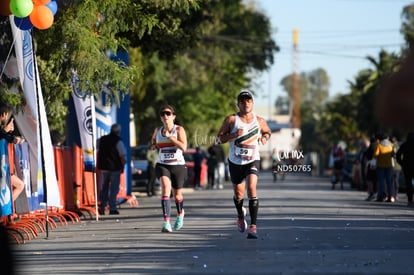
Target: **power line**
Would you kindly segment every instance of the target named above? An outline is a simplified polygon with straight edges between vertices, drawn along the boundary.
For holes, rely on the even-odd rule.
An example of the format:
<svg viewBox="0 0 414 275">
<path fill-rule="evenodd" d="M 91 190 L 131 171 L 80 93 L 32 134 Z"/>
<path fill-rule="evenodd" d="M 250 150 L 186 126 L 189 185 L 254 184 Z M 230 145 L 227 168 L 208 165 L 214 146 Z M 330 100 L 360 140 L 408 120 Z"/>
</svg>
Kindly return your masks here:
<svg viewBox="0 0 414 275">
<path fill-rule="evenodd" d="M 342 29 L 344 30 L 336 29 L 314 30 L 306 30 L 301 29 L 300 31 L 301 33 L 301 37 L 303 34 L 316 33 L 335 33 L 333 34 L 342 33 L 351 33 L 355 32 L 360 33 L 369 33 L 388 32 L 395 32 L 400 30 L 398 29 L 392 28 L 394 29 Z M 279 31 L 279 33 L 287 34 L 292 35 L 292 31 Z M 278 32 L 278 30 L 273 28 L 271 32 Z"/>
</svg>

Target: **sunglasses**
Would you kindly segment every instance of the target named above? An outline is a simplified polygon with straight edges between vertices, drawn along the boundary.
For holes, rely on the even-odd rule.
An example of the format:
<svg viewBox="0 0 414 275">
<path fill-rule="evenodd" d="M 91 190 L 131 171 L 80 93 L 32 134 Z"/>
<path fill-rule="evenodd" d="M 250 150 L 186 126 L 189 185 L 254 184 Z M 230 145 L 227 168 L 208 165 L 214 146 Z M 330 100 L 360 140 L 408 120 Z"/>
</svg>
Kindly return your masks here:
<svg viewBox="0 0 414 275">
<path fill-rule="evenodd" d="M 242 98 L 238 101 L 241 103 L 252 103 L 253 101 L 253 99 L 251 98 Z"/>
<path fill-rule="evenodd" d="M 172 114 L 172 112 L 168 111 L 164 111 L 160 112 L 160 114 L 161 118 L 162 117 L 166 115 L 167 116 L 171 116 Z"/>
</svg>

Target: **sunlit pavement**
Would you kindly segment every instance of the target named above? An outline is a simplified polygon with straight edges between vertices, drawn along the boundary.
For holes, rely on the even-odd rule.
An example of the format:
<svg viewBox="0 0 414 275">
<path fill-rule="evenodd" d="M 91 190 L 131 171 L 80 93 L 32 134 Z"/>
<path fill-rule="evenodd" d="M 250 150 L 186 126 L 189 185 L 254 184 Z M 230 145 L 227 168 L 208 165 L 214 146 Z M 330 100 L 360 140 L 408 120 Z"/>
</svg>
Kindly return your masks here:
<svg viewBox="0 0 414 275">
<path fill-rule="evenodd" d="M 236 214 L 232 198 L 231 184 L 226 181 L 224 190 L 209 190 L 195 191 L 187 188 L 184 193 L 185 219 L 183 229 L 169 233 L 161 233 L 162 219 L 159 196 L 138 196 L 139 207 L 133 208 L 126 204 L 120 206 L 120 215 L 105 215 L 98 221 L 90 219 L 56 228 L 49 232 L 49 238 L 39 237 L 15 248 L 16 265 L 21 274 L 221 274 L 414 274 L 414 208 L 408 208 L 405 194 L 399 194 L 399 200 L 395 203 L 365 202 L 367 193 L 351 189 L 348 182 L 343 190 L 331 190 L 329 179 L 288 174 L 285 180 L 273 183 L 270 172 L 261 172 L 258 190 L 260 203 L 257 240 L 246 239 L 246 233 L 239 233 L 236 228 Z M 172 225 L 175 220 L 175 205 L 172 201 Z M 243 203 L 248 208 L 248 199 Z"/>
</svg>

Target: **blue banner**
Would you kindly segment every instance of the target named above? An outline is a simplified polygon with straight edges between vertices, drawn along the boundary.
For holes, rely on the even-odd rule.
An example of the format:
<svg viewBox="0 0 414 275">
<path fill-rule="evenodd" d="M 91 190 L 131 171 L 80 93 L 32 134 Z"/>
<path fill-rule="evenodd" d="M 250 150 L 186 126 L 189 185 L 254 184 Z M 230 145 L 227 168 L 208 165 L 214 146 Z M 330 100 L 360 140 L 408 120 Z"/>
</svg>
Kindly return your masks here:
<svg viewBox="0 0 414 275">
<path fill-rule="evenodd" d="M 0 139 L 0 150 L 1 162 L 0 185 L 0 216 L 12 215 L 12 199 L 10 179 L 10 169 L 8 155 L 8 142 L 4 139 Z"/>
<path fill-rule="evenodd" d="M 25 184 L 25 191 L 29 209 L 31 212 L 40 208 L 40 204 L 39 200 L 37 196 L 37 192 L 31 191 L 33 190 L 31 182 L 30 164 L 29 157 L 29 147 L 27 142 L 23 143 L 15 146 L 15 152 L 16 156 L 19 161 L 19 165 L 22 173 L 22 179 Z"/>
</svg>

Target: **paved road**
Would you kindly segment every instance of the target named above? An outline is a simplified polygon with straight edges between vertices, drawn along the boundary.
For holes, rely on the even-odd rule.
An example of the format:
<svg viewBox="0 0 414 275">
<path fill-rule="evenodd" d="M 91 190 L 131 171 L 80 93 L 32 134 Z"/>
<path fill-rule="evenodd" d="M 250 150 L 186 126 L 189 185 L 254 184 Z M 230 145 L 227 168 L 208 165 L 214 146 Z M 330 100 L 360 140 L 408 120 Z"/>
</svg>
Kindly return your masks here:
<svg viewBox="0 0 414 275">
<path fill-rule="evenodd" d="M 235 212 L 230 184 L 226 183 L 224 190 L 186 191 L 185 196 L 186 219 L 183 229 L 169 234 L 160 233 L 162 221 L 159 197 L 138 197 L 139 205 L 136 209 L 123 204 L 119 216 L 104 216 L 98 223 L 93 219 L 58 227 L 50 232 L 49 238 L 39 237 L 17 247 L 15 253 L 19 274 L 209 274 L 414 274 L 414 208 L 406 207 L 406 196 L 402 194 L 396 203 L 365 202 L 366 193 L 350 189 L 348 184 L 344 190 L 331 190 L 328 179 L 302 176 L 288 175 L 284 182 L 272 183 L 270 172 L 262 172 L 260 180 L 259 195 L 260 203 L 258 227 L 259 240 L 246 239 L 246 235 L 238 232 L 235 225 Z"/>
</svg>

